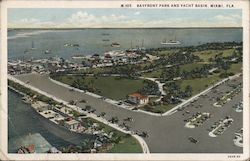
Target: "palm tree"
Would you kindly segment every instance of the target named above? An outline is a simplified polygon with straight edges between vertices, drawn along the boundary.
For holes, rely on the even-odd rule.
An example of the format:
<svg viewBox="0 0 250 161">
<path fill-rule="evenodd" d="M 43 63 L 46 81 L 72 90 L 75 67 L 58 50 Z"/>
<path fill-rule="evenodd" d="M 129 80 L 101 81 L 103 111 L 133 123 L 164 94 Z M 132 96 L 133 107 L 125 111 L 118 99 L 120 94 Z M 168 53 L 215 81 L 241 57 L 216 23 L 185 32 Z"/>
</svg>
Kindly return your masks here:
<svg viewBox="0 0 250 161">
<path fill-rule="evenodd" d="M 148 137 L 148 133 L 144 131 L 143 131 L 141 135 L 143 137 Z"/>
<path fill-rule="evenodd" d="M 101 112 L 100 116 L 104 117 L 106 114 L 105 112 Z"/>
<path fill-rule="evenodd" d="M 112 123 L 117 123 L 119 121 L 118 118 L 119 117 L 112 117 L 111 120 Z"/>
<path fill-rule="evenodd" d="M 91 108 L 91 106 L 90 105 L 86 105 L 86 109 L 88 112 Z"/>
</svg>

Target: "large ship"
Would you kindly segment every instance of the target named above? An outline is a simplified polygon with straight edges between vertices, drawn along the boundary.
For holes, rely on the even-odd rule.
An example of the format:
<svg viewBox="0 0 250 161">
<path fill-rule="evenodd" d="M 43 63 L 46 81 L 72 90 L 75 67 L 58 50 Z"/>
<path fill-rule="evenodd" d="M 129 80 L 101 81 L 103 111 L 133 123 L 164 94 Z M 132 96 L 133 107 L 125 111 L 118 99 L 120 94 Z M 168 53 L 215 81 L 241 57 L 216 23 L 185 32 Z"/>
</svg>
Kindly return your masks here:
<svg viewBox="0 0 250 161">
<path fill-rule="evenodd" d="M 165 39 L 160 43 L 163 45 L 180 45 L 181 43 L 181 42 L 175 39 L 173 40 L 169 40 Z"/>
</svg>

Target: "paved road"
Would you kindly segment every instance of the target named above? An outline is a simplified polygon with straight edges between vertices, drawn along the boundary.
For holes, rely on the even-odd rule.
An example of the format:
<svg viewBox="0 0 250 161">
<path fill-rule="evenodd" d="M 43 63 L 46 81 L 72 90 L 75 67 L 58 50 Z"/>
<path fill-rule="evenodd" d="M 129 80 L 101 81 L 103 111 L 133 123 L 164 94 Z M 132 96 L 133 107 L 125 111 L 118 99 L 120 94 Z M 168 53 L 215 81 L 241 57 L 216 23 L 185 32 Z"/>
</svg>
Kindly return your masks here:
<svg viewBox="0 0 250 161">
<path fill-rule="evenodd" d="M 109 119 L 113 116 L 117 116 L 119 119 L 119 124 L 122 123 L 124 118 L 132 117 L 134 121 L 127 123 L 131 128 L 132 130 L 147 131 L 149 135 L 145 140 L 149 147 L 150 152 L 177 153 L 175 152 L 188 153 L 190 152 L 195 153 L 213 153 L 211 152 L 220 153 L 242 153 L 242 148 L 235 146 L 233 142 L 234 134 L 236 130 L 242 127 L 242 113 L 238 113 L 233 110 L 232 106 L 242 100 L 242 93 L 241 93 L 234 97 L 231 101 L 221 108 L 216 108 L 211 105 L 216 101 L 214 100 L 208 100 L 213 97 L 222 96 L 231 88 L 225 83 L 216 88 L 223 93 L 213 93 L 214 90 L 208 93 L 206 98 L 200 98 L 192 105 L 188 105 L 184 111 L 179 111 L 169 116 L 161 116 L 163 117 L 149 115 L 144 113 L 128 110 L 112 105 L 97 98 L 75 91 L 71 91 L 67 88 L 54 83 L 47 76 L 43 76 L 36 74 L 30 74 L 26 75 L 21 75 L 16 77 L 24 82 L 29 81 L 29 84 L 38 88 L 65 101 L 75 100 L 79 100 L 83 99 L 88 100 L 87 104 L 98 110 L 94 113 L 98 114 L 102 112 L 106 112 L 105 118 Z M 209 127 L 216 121 L 229 115 L 234 119 L 233 124 L 220 136 L 216 138 L 209 137 L 207 129 Z M 212 118 L 208 120 L 200 127 L 193 129 L 184 128 L 185 123 L 182 121 L 198 111 L 203 112 L 208 112 L 212 114 Z M 199 140 L 198 144 L 191 143 L 188 139 L 189 135 Z M 237 79 L 229 82 L 236 84 L 242 82 L 242 76 Z M 83 108 L 86 104 L 80 103 L 76 105 Z M 191 113 L 183 115 L 186 110 L 190 111 Z M 199 104 L 203 104 L 202 108 L 196 108 Z"/>
</svg>

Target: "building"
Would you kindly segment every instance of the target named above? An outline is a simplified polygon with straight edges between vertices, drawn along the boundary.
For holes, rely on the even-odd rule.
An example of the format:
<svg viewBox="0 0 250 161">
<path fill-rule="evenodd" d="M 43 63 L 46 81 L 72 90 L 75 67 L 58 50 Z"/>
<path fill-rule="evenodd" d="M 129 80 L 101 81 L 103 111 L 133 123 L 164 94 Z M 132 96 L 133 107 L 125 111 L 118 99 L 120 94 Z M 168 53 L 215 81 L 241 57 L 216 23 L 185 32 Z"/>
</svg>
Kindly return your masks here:
<svg viewBox="0 0 250 161">
<path fill-rule="evenodd" d="M 146 96 L 145 96 L 138 92 L 135 92 L 128 95 L 128 101 L 132 103 L 142 105 L 143 104 L 147 104 L 149 102 L 149 98 Z"/>
<path fill-rule="evenodd" d="M 71 130 L 77 130 L 79 128 L 80 124 L 78 121 L 74 120 L 70 120 L 65 122 L 65 127 Z"/>
</svg>

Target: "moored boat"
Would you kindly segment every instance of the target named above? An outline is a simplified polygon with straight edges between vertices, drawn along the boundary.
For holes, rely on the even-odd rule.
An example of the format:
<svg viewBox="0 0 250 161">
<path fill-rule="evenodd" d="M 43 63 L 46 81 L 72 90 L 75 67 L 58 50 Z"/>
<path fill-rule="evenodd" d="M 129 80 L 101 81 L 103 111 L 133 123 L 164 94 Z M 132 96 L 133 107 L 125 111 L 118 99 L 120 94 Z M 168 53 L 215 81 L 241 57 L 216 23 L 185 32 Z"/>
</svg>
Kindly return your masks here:
<svg viewBox="0 0 250 161">
<path fill-rule="evenodd" d="M 111 47 L 120 47 L 120 44 L 116 42 L 115 42 L 111 44 Z"/>
</svg>

